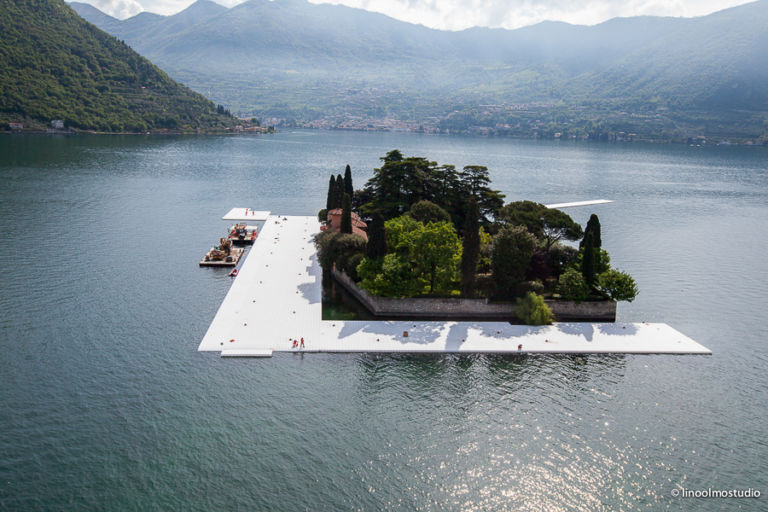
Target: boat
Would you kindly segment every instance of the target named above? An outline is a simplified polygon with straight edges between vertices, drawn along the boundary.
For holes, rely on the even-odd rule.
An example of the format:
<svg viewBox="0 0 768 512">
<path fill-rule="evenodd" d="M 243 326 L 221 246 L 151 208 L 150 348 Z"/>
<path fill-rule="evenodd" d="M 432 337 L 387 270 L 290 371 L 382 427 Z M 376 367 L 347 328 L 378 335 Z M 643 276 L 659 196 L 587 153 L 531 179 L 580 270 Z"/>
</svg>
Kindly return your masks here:
<svg viewBox="0 0 768 512">
<path fill-rule="evenodd" d="M 236 277 L 238 274 L 238 269 L 234 269 L 227 275 L 231 277 Z"/>
<path fill-rule="evenodd" d="M 233 248 L 231 240 L 221 237 L 219 245 L 212 248 L 208 251 L 199 264 L 201 266 L 228 266 L 233 267 L 237 265 L 245 250 L 241 248 Z"/>
<path fill-rule="evenodd" d="M 241 245 L 243 244 L 252 245 L 258 236 L 258 231 L 256 226 L 250 226 L 243 223 L 238 223 L 231 227 L 228 235 L 228 239 L 235 244 Z"/>
</svg>

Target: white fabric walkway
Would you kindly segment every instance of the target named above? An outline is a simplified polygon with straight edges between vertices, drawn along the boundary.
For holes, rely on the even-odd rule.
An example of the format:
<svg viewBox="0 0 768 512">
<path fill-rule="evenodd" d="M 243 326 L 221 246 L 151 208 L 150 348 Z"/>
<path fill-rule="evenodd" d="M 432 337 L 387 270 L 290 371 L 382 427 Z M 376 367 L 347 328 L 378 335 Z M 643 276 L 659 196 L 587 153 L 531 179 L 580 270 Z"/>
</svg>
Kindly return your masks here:
<svg viewBox="0 0 768 512">
<path fill-rule="evenodd" d="M 290 340 L 304 337 L 306 344 L 305 352 L 414 352 L 517 353 L 519 343 L 524 353 L 575 353 L 712 354 L 709 350 L 666 324 L 588 323 L 561 323 L 544 327 L 518 326 L 503 322 L 377 321 L 322 321 L 321 316 L 321 272 L 312 238 L 320 229 L 315 217 L 282 217 L 270 215 L 199 347 L 199 351 L 220 351 L 222 356 L 270 356 L 275 351 L 293 352 Z"/>
</svg>

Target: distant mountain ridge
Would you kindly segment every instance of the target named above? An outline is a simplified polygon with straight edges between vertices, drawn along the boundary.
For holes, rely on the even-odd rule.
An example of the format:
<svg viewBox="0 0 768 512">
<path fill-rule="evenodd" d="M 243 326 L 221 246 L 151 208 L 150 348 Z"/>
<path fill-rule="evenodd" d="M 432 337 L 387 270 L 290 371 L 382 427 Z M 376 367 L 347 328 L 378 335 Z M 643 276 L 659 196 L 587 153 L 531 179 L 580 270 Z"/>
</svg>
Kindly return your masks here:
<svg viewBox="0 0 768 512">
<path fill-rule="evenodd" d="M 146 59 L 115 38 L 82 19 L 61 0 L 0 0 L 0 124 L 21 123 L 44 127 L 54 120 L 61 120 L 68 128 L 114 132 L 161 129 L 186 130 L 220 128 L 235 125 L 234 119 L 201 95 L 176 82 Z M 88 15 L 103 25 L 121 25 L 118 21 L 92 8 Z"/>
<path fill-rule="evenodd" d="M 172 17 L 142 14 L 120 22 L 85 4 L 71 3 L 75 11 L 167 69 L 172 76 L 237 111 L 307 121 L 324 118 L 343 124 L 345 119 L 413 119 L 456 131 L 475 122 L 505 126 L 521 122 L 519 116 L 488 114 L 481 105 L 544 105 L 553 117 L 564 111 L 576 121 L 608 122 L 623 110 L 649 116 L 671 111 L 681 113 L 680 120 L 650 120 L 652 130 L 660 130 L 660 124 L 675 125 L 682 131 L 724 131 L 734 124 L 734 110 L 749 110 L 749 130 L 738 135 L 758 137 L 766 131 L 760 120 L 768 108 L 768 66 L 763 65 L 763 54 L 768 45 L 768 0 L 763 0 L 696 18 L 621 17 L 593 26 L 578 26 L 550 21 L 515 30 L 476 28 L 455 32 L 442 31 L 398 21 L 384 15 L 338 5 L 312 4 L 304 0 L 250 0 L 229 9 L 208 0 L 200 0 Z M 595 115 L 578 117 L 585 108 Z M 685 116 L 697 120 L 686 125 Z"/>
</svg>

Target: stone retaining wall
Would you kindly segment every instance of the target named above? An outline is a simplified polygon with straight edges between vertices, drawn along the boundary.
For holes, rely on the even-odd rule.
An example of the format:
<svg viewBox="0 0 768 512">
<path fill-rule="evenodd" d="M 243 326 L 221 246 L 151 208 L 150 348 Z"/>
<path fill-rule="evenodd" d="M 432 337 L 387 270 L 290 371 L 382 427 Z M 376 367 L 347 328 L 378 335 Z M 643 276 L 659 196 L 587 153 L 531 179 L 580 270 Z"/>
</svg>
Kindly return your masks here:
<svg viewBox="0 0 768 512">
<path fill-rule="evenodd" d="M 440 317 L 445 318 L 455 317 L 464 319 L 473 318 L 480 320 L 516 320 L 515 305 L 511 303 L 489 303 L 487 299 L 447 298 L 397 298 L 377 297 L 358 287 L 351 278 L 342 272 L 331 270 L 332 277 L 375 316 L 414 318 Z M 616 301 L 594 301 L 578 303 L 571 301 L 547 300 L 556 321 L 587 321 L 616 322 Z"/>
</svg>

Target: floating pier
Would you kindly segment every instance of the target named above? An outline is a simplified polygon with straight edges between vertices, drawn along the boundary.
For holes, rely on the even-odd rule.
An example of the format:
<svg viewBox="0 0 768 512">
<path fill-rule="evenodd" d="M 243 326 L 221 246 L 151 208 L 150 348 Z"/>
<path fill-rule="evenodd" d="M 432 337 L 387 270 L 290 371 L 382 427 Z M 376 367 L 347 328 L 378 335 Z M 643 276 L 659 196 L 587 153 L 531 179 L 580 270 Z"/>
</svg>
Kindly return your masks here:
<svg viewBox="0 0 768 512">
<path fill-rule="evenodd" d="M 555 208 L 556 209 L 574 207 L 588 206 L 593 205 L 605 204 L 614 202 L 613 200 L 601 199 L 593 200 L 573 202 L 560 203 L 545 205 L 546 207 L 551 209 Z"/>
<path fill-rule="evenodd" d="M 660 323 L 559 323 L 549 326 L 533 326 L 513 325 L 503 322 L 377 321 L 322 320 L 322 274 L 313 240 L 320 227 L 317 217 L 283 217 L 269 215 L 259 235 L 199 346 L 199 351 L 219 351 L 223 357 L 269 357 L 275 352 L 487 353 L 636 354 L 712 354 L 708 349 L 668 325 Z M 305 350 L 293 349 L 291 341 L 304 337 Z"/>
</svg>

